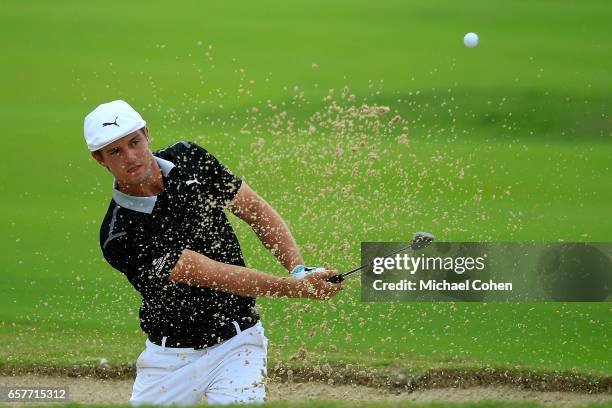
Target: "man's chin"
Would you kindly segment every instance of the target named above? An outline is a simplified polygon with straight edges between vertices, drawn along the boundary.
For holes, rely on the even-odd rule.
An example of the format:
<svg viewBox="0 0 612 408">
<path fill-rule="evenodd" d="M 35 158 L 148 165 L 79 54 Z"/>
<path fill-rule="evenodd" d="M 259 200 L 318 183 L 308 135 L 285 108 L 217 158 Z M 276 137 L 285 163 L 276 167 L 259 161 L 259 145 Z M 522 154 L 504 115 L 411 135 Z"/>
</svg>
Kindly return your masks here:
<svg viewBox="0 0 612 408">
<path fill-rule="evenodd" d="M 146 174 L 131 175 L 127 174 L 124 178 L 123 177 L 122 184 L 131 186 L 132 187 L 142 187 L 146 185 L 148 179 Z"/>
</svg>

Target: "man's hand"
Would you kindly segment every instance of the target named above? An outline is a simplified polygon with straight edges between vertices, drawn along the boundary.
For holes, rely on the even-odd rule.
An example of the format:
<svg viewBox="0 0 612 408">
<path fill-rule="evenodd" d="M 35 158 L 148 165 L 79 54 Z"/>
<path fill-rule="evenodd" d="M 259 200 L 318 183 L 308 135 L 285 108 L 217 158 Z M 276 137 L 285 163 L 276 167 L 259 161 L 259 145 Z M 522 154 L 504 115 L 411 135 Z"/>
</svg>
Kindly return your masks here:
<svg viewBox="0 0 612 408">
<path fill-rule="evenodd" d="M 328 278 L 339 274 L 335 271 L 327 271 L 312 273 L 297 281 L 303 285 L 302 293 L 302 297 L 304 297 L 319 300 L 326 300 L 337 294 L 341 290 L 343 289 L 343 283 L 333 283 L 327 282 Z"/>
</svg>

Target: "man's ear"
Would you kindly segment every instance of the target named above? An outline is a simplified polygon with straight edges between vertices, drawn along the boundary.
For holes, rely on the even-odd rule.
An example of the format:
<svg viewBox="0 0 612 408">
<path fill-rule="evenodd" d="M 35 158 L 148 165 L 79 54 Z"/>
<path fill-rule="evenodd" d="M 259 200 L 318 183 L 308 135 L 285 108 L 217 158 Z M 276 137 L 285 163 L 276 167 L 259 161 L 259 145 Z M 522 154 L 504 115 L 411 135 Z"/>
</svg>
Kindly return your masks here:
<svg viewBox="0 0 612 408">
<path fill-rule="evenodd" d="M 143 129 L 143 132 L 145 137 L 150 144 L 150 141 L 148 127 L 145 126 Z"/>
<path fill-rule="evenodd" d="M 104 159 L 101 152 L 99 151 L 94 151 L 90 153 L 92 154 L 91 155 L 101 166 L 106 167 L 107 167 L 105 163 Z"/>
</svg>

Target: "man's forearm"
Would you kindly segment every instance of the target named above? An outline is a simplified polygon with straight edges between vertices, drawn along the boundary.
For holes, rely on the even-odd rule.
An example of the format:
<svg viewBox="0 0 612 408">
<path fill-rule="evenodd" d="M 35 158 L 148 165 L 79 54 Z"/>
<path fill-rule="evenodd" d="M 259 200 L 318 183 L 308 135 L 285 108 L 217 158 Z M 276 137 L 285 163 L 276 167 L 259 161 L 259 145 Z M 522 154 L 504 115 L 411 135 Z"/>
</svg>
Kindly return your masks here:
<svg viewBox="0 0 612 408">
<path fill-rule="evenodd" d="M 296 266 L 304 263 L 298 247 L 286 224 L 277 212 L 262 198 L 250 188 L 247 184 L 243 182 L 238 193 L 231 203 L 230 208 L 232 212 L 250 225 L 260 240 L 264 245 L 279 261 L 289 272 Z"/>
<path fill-rule="evenodd" d="M 253 297 L 260 296 L 303 297 L 305 288 L 302 282 L 289 278 L 281 278 L 240 266 L 218 262 L 196 252 L 185 249 L 169 277 L 171 281 L 212 288 L 224 292 Z"/>
<path fill-rule="evenodd" d="M 288 227 L 277 212 L 270 206 L 266 204 L 261 210 L 261 215 L 251 226 L 260 240 L 269 251 L 282 263 L 286 270 L 290 271 L 296 266 L 304 263 L 299 249 Z"/>
</svg>

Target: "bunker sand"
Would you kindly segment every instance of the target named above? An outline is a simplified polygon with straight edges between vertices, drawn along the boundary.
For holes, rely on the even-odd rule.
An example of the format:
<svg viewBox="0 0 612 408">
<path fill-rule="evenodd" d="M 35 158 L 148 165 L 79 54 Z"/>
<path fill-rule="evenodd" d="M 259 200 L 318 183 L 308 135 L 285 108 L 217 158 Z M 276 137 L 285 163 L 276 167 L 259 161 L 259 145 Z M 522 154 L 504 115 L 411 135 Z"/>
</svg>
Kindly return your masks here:
<svg viewBox="0 0 612 408">
<path fill-rule="evenodd" d="M 570 392 L 550 392 L 527 390 L 506 386 L 494 386 L 488 387 L 419 389 L 412 391 L 402 391 L 358 385 L 330 384 L 318 382 L 296 383 L 271 380 L 268 383 L 268 401 L 287 401 L 302 402 L 310 400 L 349 401 L 388 401 L 441 402 L 475 402 L 487 400 L 495 400 L 525 402 L 529 401 L 538 403 L 565 406 L 579 406 L 596 402 L 612 402 L 612 394 L 589 394 Z M 70 402 L 86 404 L 127 404 L 131 391 L 133 381 L 128 379 L 105 379 L 89 377 L 80 377 L 46 376 L 30 374 L 11 376 L 0 376 L 0 385 L 11 387 L 69 387 Z M 24 403 L 15 403 L 14 406 Z"/>
</svg>

